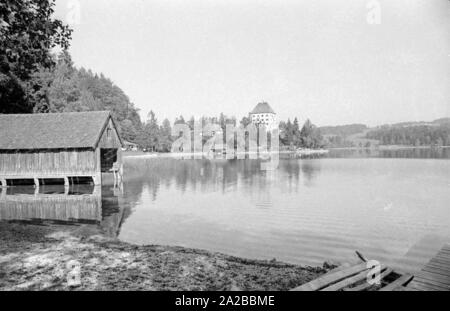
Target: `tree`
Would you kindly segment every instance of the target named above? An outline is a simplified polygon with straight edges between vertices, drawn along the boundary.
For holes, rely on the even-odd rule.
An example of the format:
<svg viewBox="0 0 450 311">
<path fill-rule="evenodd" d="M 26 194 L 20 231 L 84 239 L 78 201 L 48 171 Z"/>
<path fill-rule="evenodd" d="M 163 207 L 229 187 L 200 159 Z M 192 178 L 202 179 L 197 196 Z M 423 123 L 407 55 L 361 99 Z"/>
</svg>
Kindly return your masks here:
<svg viewBox="0 0 450 311">
<path fill-rule="evenodd" d="M 129 141 L 134 142 L 137 140 L 139 133 L 132 121 L 128 119 L 124 119 L 120 124 L 120 127 L 121 137 L 125 140 Z"/>
<path fill-rule="evenodd" d="M 20 113 L 33 112 L 34 96 L 28 96 L 29 91 L 38 91 L 38 89 L 29 89 L 28 82 L 33 74 L 41 68 L 51 69 L 55 64 L 55 60 L 49 51 L 58 46 L 65 50 L 69 47 L 72 30 L 59 20 L 52 18 L 54 10 L 54 0 L 2 0 L 0 4 L 0 103 L 0 113 Z"/>
<path fill-rule="evenodd" d="M 195 119 L 193 115 L 190 119 L 189 118 L 188 124 L 191 130 L 195 129 L 194 128 L 195 123 Z"/>
<path fill-rule="evenodd" d="M 292 123 L 288 117 L 288 120 L 286 124 L 286 128 L 285 133 L 286 141 L 289 146 L 293 146 L 294 139 L 293 132 L 293 127 Z"/>
<path fill-rule="evenodd" d="M 246 117 L 243 117 L 240 122 L 240 123 L 244 128 L 248 126 L 246 125 L 249 125 L 251 122 L 250 118 Z"/>
<path fill-rule="evenodd" d="M 75 111 L 86 111 L 82 107 L 79 102 L 83 92 L 80 89 L 77 84 L 76 70 L 73 66 L 73 63 L 68 52 L 64 51 L 56 57 L 56 66 L 50 70 L 41 66 L 38 71 L 31 75 L 29 83 L 30 89 L 35 90 L 30 92 L 30 96 L 33 100 L 34 104 L 33 111 L 43 113 L 52 112 Z M 85 91 L 83 95 L 86 100 L 87 96 Z"/>
<path fill-rule="evenodd" d="M 145 123 L 143 132 L 141 135 L 140 144 L 146 149 L 151 151 L 155 151 L 158 146 L 159 130 L 159 128 L 157 120 L 154 112 L 151 110 L 148 114 L 146 123 Z"/>
<path fill-rule="evenodd" d="M 181 114 L 177 119 L 176 117 L 174 124 L 184 124 L 186 123 L 184 118 Z"/>
<path fill-rule="evenodd" d="M 35 103 L 33 111 L 42 113 L 57 112 L 87 111 L 110 110 L 121 135 L 124 139 L 132 142 L 136 142 L 142 130 L 142 123 L 138 111 L 130 101 L 123 91 L 110 80 L 102 74 L 95 74 L 90 71 L 83 68 L 77 69 L 74 65 L 68 52 L 64 51 L 56 57 L 56 65 L 51 69 L 41 67 L 39 71 L 35 72 L 30 78 L 29 85 L 33 85 L 34 92 L 29 93 Z"/>
<path fill-rule="evenodd" d="M 295 117 L 293 122 L 291 131 L 292 133 L 292 143 L 297 147 L 301 146 L 302 142 L 301 139 L 301 135 L 299 127 L 298 119 Z"/>
<path fill-rule="evenodd" d="M 172 130 L 170 122 L 168 119 L 164 119 L 160 128 L 159 135 L 158 143 L 159 147 L 158 146 L 159 151 L 165 152 L 169 152 L 171 150 L 172 140 L 171 132 Z"/>
<path fill-rule="evenodd" d="M 304 147 L 309 148 L 318 148 L 322 146 L 323 145 L 322 141 L 322 137 L 320 133 L 320 130 L 314 125 L 313 125 L 309 119 L 307 119 L 302 128 L 300 132 L 301 145 Z"/>
</svg>

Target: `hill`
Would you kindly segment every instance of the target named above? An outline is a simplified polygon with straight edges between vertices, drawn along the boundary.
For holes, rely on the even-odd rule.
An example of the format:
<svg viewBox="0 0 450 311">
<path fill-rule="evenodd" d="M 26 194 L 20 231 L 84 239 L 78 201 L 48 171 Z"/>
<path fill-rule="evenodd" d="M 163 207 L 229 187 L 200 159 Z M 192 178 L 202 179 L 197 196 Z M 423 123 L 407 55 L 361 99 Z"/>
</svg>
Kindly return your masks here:
<svg viewBox="0 0 450 311">
<path fill-rule="evenodd" d="M 325 126 L 319 127 L 319 129 L 322 135 L 332 135 L 347 136 L 355 134 L 360 133 L 367 129 L 367 126 L 363 124 L 348 124 L 350 125 L 329 126 Z"/>
</svg>

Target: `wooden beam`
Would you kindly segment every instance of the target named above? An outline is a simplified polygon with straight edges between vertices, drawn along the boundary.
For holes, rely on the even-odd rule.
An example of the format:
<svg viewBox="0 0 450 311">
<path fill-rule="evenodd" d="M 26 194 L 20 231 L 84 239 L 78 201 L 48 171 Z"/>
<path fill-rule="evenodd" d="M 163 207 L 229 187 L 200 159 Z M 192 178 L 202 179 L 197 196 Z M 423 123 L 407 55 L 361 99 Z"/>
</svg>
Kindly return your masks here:
<svg viewBox="0 0 450 311">
<path fill-rule="evenodd" d="M 355 250 L 356 255 L 364 262 L 367 262 L 367 260 L 360 252 L 356 251 Z"/>
<path fill-rule="evenodd" d="M 337 291 L 354 284 L 359 282 L 363 280 L 366 280 L 371 272 L 370 270 L 366 270 L 352 277 L 347 278 L 341 281 L 331 285 L 322 289 L 322 291 Z M 386 269 L 385 265 L 380 267 L 380 272 L 385 270 Z"/>
<path fill-rule="evenodd" d="M 410 287 L 410 285 L 417 288 L 419 286 L 421 286 L 424 290 L 429 291 L 448 291 L 448 288 L 444 287 L 440 285 L 437 285 L 437 283 L 428 282 L 428 280 L 415 277 L 413 281 L 412 281 L 406 286 L 409 287 Z"/>
<path fill-rule="evenodd" d="M 320 276 L 322 277 L 332 274 L 336 272 L 341 271 L 347 268 L 351 267 L 352 266 L 348 263 L 345 263 L 333 269 L 322 275 Z"/>
<path fill-rule="evenodd" d="M 450 272 L 450 265 L 448 266 L 438 263 L 434 262 L 431 260 L 426 266 L 426 267 L 430 267 L 445 271 Z"/>
<path fill-rule="evenodd" d="M 433 273 L 444 276 L 447 276 L 449 279 L 450 277 L 450 271 L 448 270 L 441 269 L 428 264 L 421 270 L 425 272 Z"/>
<path fill-rule="evenodd" d="M 411 280 L 415 277 L 409 274 L 404 274 L 396 280 L 382 288 L 378 291 L 391 291 L 398 287 L 403 286 L 411 281 Z"/>
<path fill-rule="evenodd" d="M 102 181 L 101 180 L 101 172 L 93 176 L 92 177 L 94 184 L 95 185 L 101 185 Z"/>
<path fill-rule="evenodd" d="M 344 291 L 363 291 L 373 286 L 375 284 L 371 284 L 367 282 L 364 282 L 363 284 L 350 288 L 345 288 Z M 393 269 L 392 269 L 388 267 L 380 274 L 380 280 L 383 280 L 385 277 L 393 272 Z"/>
<path fill-rule="evenodd" d="M 356 265 L 337 272 L 320 277 L 310 282 L 293 289 L 293 291 L 316 291 L 326 287 L 334 283 L 341 281 L 346 278 L 350 277 L 361 272 L 369 269 L 366 263 L 363 263 Z"/>
<path fill-rule="evenodd" d="M 423 270 L 416 274 L 416 277 L 420 279 L 423 279 L 435 282 L 436 283 L 440 284 L 443 286 L 447 286 L 450 290 L 450 277 L 438 274 L 432 272 L 428 272 Z"/>
</svg>

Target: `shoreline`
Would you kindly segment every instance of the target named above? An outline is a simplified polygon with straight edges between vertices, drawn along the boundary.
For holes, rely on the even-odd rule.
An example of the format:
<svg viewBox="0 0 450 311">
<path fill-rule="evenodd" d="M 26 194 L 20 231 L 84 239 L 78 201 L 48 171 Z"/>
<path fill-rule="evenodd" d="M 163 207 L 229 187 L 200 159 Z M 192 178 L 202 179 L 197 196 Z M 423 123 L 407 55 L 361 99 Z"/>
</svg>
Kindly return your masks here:
<svg viewBox="0 0 450 311">
<path fill-rule="evenodd" d="M 47 226 L 33 224 L 11 223 L 0 223 L 0 290 L 183 290 L 218 290 L 222 291 L 257 290 L 288 290 L 315 279 L 336 266 L 324 262 L 323 267 L 312 267 L 285 263 L 275 260 L 267 260 L 247 259 L 209 251 L 175 246 L 151 245 L 135 245 L 97 235 L 85 236 L 80 228 L 66 228 L 71 226 L 62 226 L 56 230 Z M 80 282 L 71 285 L 67 276 L 78 275 Z"/>
<path fill-rule="evenodd" d="M 450 146 L 420 146 L 398 145 L 376 145 L 378 146 L 364 147 L 329 147 L 325 149 L 314 149 L 292 150 L 279 150 L 278 153 L 281 154 L 317 154 L 325 154 L 331 151 L 336 150 L 373 150 L 375 151 L 380 150 L 382 151 L 387 150 L 391 150 L 393 151 L 398 150 L 421 149 L 445 149 L 450 148 Z M 146 153 L 138 151 L 124 151 L 124 158 L 130 159 L 149 158 L 178 158 L 198 156 L 205 156 L 206 158 L 207 153 L 190 153 L 174 152 L 160 153 L 156 152 L 150 153 Z M 242 154 L 250 154 L 248 151 Z"/>
<path fill-rule="evenodd" d="M 202 159 L 231 160 L 225 157 L 219 158 L 209 157 L 207 153 L 183 153 L 179 152 L 167 153 L 143 153 L 133 154 L 130 152 L 124 152 L 124 159 L 137 159 L 160 158 L 171 158 L 178 159 L 198 157 Z M 277 154 L 312 155 L 320 155 L 329 153 L 329 149 L 303 149 L 299 150 L 286 150 L 272 151 L 264 153 L 265 155 L 270 154 L 279 153 Z M 232 156 L 241 155 L 247 156 L 250 155 L 260 155 L 256 152 L 234 152 Z"/>
<path fill-rule="evenodd" d="M 450 148 L 450 146 L 415 146 L 403 145 L 405 146 L 399 145 L 378 145 L 380 146 L 372 147 L 331 147 L 327 149 L 332 150 L 391 150 L 395 151 L 395 150 L 416 149 L 443 149 Z"/>
</svg>

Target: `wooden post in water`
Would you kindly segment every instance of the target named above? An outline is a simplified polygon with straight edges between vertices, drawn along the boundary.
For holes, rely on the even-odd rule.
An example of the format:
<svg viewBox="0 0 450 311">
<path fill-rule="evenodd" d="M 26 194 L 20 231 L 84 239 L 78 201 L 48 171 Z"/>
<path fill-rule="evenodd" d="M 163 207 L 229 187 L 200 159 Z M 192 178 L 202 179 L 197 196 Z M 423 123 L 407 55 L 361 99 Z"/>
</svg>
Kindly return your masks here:
<svg viewBox="0 0 450 311">
<path fill-rule="evenodd" d="M 39 188 L 39 179 L 38 178 L 34 178 L 34 186 L 35 188 Z"/>
<path fill-rule="evenodd" d="M 6 179 L 2 178 L 0 179 L 1 187 L 7 187 L 7 184 Z"/>
<path fill-rule="evenodd" d="M 101 185 L 101 173 L 99 173 L 93 176 L 92 177 L 92 178 L 94 185 Z"/>
</svg>

